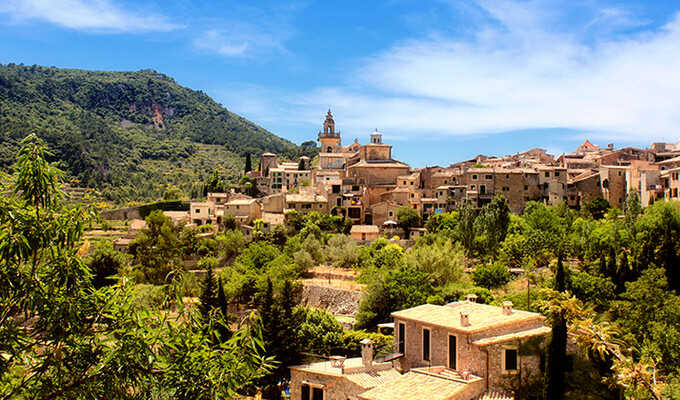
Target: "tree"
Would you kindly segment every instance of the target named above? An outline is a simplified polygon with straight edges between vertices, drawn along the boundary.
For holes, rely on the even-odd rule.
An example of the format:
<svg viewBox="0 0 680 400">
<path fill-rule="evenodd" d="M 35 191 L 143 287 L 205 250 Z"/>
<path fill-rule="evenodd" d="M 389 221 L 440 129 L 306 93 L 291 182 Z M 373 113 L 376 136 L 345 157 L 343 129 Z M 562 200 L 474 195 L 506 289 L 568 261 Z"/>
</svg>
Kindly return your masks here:
<svg viewBox="0 0 680 400">
<path fill-rule="evenodd" d="M 84 226 L 96 217 L 82 204 L 66 208 L 59 200 L 59 186 L 53 167 L 44 161 L 44 144 L 34 136 L 23 142 L 23 154 L 32 154 L 36 157 L 20 158 L 16 166 L 17 178 L 9 183 L 12 196 L 0 196 L 0 326 L 0 380 L 4 398 L 127 398 L 133 393 L 151 397 L 161 393 L 172 397 L 203 399 L 234 396 L 254 379 L 269 371 L 268 360 L 258 355 L 261 351 L 261 325 L 256 318 L 237 331 L 231 341 L 215 347 L 203 330 L 196 312 L 182 302 L 178 286 L 162 286 L 166 305 L 171 299 L 177 307 L 177 314 L 171 317 L 168 312 L 139 307 L 134 303 L 136 287 L 124 278 L 118 283 L 98 289 L 92 287 L 90 271 L 82 260 L 89 244 L 80 245 Z M 15 182 L 21 182 L 22 190 L 16 190 Z M 40 168 L 33 168 L 25 163 L 34 163 Z"/>
<path fill-rule="evenodd" d="M 111 242 L 107 241 L 102 241 L 97 244 L 93 253 L 84 259 L 85 264 L 89 267 L 93 275 L 92 282 L 95 289 L 114 284 L 117 281 L 110 276 L 118 275 L 122 271 L 129 261 L 127 256 L 119 251 L 115 251 Z"/>
<path fill-rule="evenodd" d="M 412 208 L 408 206 L 402 206 L 396 210 L 396 216 L 400 224 L 403 229 L 406 236 L 406 240 L 410 238 L 410 228 L 421 225 L 421 218 L 417 211 Z"/>
<path fill-rule="evenodd" d="M 201 282 L 201 293 L 199 299 L 199 309 L 204 320 L 210 319 L 214 309 L 218 306 L 217 298 L 216 281 L 212 269 L 218 265 L 218 260 L 213 257 L 203 257 L 198 264 L 199 269 L 205 269 L 206 272 Z"/>
<path fill-rule="evenodd" d="M 490 203 L 482 207 L 479 214 L 476 218 L 474 223 L 475 231 L 477 236 L 483 236 L 486 249 L 480 249 L 491 255 L 492 259 L 495 259 L 499 249 L 499 246 L 505 239 L 510 221 L 510 213 L 507 201 L 501 194 L 497 194 Z"/>
<path fill-rule="evenodd" d="M 545 381 L 543 395 L 544 400 L 559 400 L 564 399 L 565 389 L 565 381 L 567 357 L 566 358 L 567 338 L 567 322 L 563 310 L 558 310 L 551 315 L 552 331 L 548 346 L 546 364 Z M 560 254 L 555 269 L 555 291 L 562 293 L 566 291 L 565 273 L 562 260 L 562 254 Z"/>
<path fill-rule="evenodd" d="M 474 239 L 475 235 L 474 230 L 474 222 L 476 218 L 476 210 L 473 203 L 470 199 L 464 199 L 458 211 L 458 223 L 454 230 L 454 236 L 462 245 L 468 256 L 472 255 Z"/>
<path fill-rule="evenodd" d="M 434 295 L 434 288 L 431 281 L 426 273 L 405 267 L 394 269 L 389 269 L 383 272 L 380 276 L 376 277 L 366 289 L 366 294 L 360 305 L 360 310 L 356 317 L 358 329 L 374 328 L 378 323 L 388 321 L 392 312 L 426 303 L 429 296 Z"/>
<path fill-rule="evenodd" d="M 589 214 L 596 220 L 602 219 L 607 211 L 611 208 L 610 203 L 605 199 L 601 196 L 596 196 L 592 201 L 583 203 L 582 210 Z"/>
<path fill-rule="evenodd" d="M 135 277 L 142 282 L 160 284 L 170 280 L 173 276 L 171 272 L 175 273 L 183 269 L 181 258 L 180 233 L 182 229 L 181 225 L 177 226 L 173 224 L 172 220 L 164 215 L 162 210 L 154 210 L 146 219 L 146 227 L 141 230 L 137 238 L 129 245 L 129 250 L 141 264 L 134 267 L 136 273 Z"/>
<path fill-rule="evenodd" d="M 214 170 L 214 171 L 209 180 L 209 181 L 204 190 L 204 195 L 207 195 L 207 193 L 212 193 L 225 192 L 224 187 L 222 182 L 219 177 L 219 170 Z"/>
<path fill-rule="evenodd" d="M 246 153 L 245 160 L 245 173 L 252 171 L 252 168 L 251 157 L 250 153 Z"/>
</svg>

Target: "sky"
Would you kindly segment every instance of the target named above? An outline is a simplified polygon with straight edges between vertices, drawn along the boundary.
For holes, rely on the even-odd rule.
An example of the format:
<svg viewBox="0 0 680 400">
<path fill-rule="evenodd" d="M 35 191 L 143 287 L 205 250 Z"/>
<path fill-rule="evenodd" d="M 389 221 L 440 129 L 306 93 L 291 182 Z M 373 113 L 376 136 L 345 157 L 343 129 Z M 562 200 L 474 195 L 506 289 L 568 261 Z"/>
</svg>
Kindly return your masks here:
<svg viewBox="0 0 680 400">
<path fill-rule="evenodd" d="M 356 139 L 365 144 L 375 128 L 383 134 L 383 142 L 393 145 L 393 157 L 414 167 L 446 165 L 482 154 L 500 156 L 539 147 L 555 155 L 571 152 L 586 139 L 598 145 L 650 147 L 652 142 L 676 143 L 680 138 L 680 5 L 677 1 L 537 0 L 343 0 L 309 1 L 105 0 L 0 0 L 0 62 L 97 70 L 155 70 L 173 77 L 181 85 L 205 92 L 228 109 L 297 144 L 315 139 L 329 107 L 345 145 Z"/>
</svg>

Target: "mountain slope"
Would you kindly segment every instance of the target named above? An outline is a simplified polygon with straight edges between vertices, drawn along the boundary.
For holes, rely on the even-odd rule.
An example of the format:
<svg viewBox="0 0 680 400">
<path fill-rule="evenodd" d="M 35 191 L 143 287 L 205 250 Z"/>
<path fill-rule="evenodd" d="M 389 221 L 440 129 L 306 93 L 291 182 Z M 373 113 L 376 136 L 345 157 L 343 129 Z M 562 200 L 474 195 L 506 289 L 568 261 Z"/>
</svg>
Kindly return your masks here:
<svg viewBox="0 0 680 400">
<path fill-rule="evenodd" d="M 149 183 L 180 186 L 188 197 L 191 190 L 186 181 L 193 179 L 193 185 L 213 168 L 220 169 L 227 179 L 237 179 L 242 165 L 242 157 L 246 152 L 255 155 L 268 151 L 293 157 L 303 151 L 289 141 L 282 139 L 224 108 L 202 92 L 182 87 L 169 77 L 151 70 L 132 72 L 107 72 L 10 65 L 0 65 L 0 168 L 6 169 L 11 166 L 18 142 L 28 134 L 35 133 L 45 140 L 63 170 L 80 185 L 119 193 L 107 199 L 117 201 L 153 198 L 163 194 L 163 189 L 150 187 Z M 186 175 L 183 179 L 175 179 L 175 174 Z M 132 186 L 120 192 L 124 186 Z"/>
</svg>

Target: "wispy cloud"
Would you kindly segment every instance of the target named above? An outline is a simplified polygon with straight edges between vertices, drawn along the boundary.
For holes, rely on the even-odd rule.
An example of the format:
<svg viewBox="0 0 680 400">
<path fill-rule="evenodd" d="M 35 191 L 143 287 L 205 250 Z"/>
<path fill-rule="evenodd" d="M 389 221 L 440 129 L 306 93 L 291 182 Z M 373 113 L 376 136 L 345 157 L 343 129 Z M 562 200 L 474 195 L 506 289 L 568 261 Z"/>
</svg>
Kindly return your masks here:
<svg viewBox="0 0 680 400">
<path fill-rule="evenodd" d="M 318 114 L 319 107 L 331 106 L 346 117 L 343 121 L 351 130 L 368 131 L 377 126 L 393 136 L 462 135 L 509 132 L 514 130 L 564 128 L 587 133 L 591 138 L 645 141 L 674 138 L 680 134 L 680 73 L 680 15 L 671 16 L 669 21 L 661 27 L 647 27 L 645 21 L 635 20 L 624 10 L 608 7 L 572 11 L 569 24 L 560 24 L 565 12 L 551 1 L 480 0 L 477 5 L 487 17 L 476 26 L 476 35 L 462 38 L 434 34 L 427 38 L 402 42 L 366 61 L 342 86 L 319 88 L 300 95 L 297 101 L 289 106 L 301 120 L 307 120 L 312 109 Z"/>
<path fill-rule="evenodd" d="M 201 50 L 227 57 L 254 57 L 273 50 L 285 52 L 284 42 L 287 37 L 286 31 L 280 31 L 276 33 L 267 30 L 267 26 L 257 25 L 233 21 L 226 21 L 222 24 L 226 27 L 207 30 L 194 39 L 194 45 Z"/>
<path fill-rule="evenodd" d="M 42 20 L 61 27 L 77 30 L 92 31 L 107 33 L 118 33 L 158 31 L 167 31 L 175 29 L 180 26 L 170 22 L 164 16 L 147 12 L 128 10 L 108 0 L 8 0 L 0 4 L 0 12 L 8 14 L 16 21 L 21 21 L 37 19 Z"/>
</svg>

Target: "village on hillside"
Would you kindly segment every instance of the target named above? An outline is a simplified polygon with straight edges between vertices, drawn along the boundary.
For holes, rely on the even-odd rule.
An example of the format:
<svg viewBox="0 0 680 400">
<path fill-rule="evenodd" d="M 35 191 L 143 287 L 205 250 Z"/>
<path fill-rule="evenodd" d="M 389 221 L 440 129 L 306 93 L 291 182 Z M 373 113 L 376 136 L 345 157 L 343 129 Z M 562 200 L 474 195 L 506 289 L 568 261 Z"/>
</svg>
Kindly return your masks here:
<svg viewBox="0 0 680 400">
<path fill-rule="evenodd" d="M 553 206 L 563 202 L 574 209 L 601 196 L 613 207 L 622 208 L 628 193 L 636 190 L 643 208 L 660 198 L 679 200 L 680 174 L 680 147 L 669 143 L 653 143 L 650 149 L 628 147 L 616 150 L 612 143 L 603 148 L 586 141 L 571 153 L 554 156 L 539 148 L 500 157 L 477 156 L 473 159 L 457 162 L 447 167 L 434 166 L 415 169 L 391 157 L 392 146 L 383 142 L 382 135 L 376 130 L 370 136 L 369 143 L 362 145 L 355 139 L 353 143 L 343 146 L 330 110 L 317 137 L 320 147 L 317 166 L 312 167 L 310 158 L 303 156 L 296 162 L 279 162 L 275 153 L 263 153 L 260 158 L 259 169 L 247 172 L 260 196 L 254 198 L 241 193 L 208 193 L 205 202 L 191 202 L 189 212 L 167 212 L 174 221 L 185 221 L 190 225 L 211 225 L 219 231 L 224 214 L 233 214 L 245 238 L 252 238 L 255 221 L 261 220 L 258 228 L 265 232 L 283 221 L 285 213 L 292 210 L 305 214 L 314 211 L 323 214 L 341 215 L 353 221 L 352 236 L 358 240 L 371 240 L 386 231 L 392 235 L 399 229 L 396 212 L 399 207 L 407 206 L 418 212 L 424 222 L 432 215 L 457 210 L 464 201 L 470 201 L 479 209 L 499 194 L 506 199 L 511 212 L 520 214 L 528 201 L 537 201 Z M 427 232 L 424 227 L 412 227 L 410 233 L 421 237 Z M 124 247 L 129 241 L 129 237 L 116 241 L 117 247 Z"/>
<path fill-rule="evenodd" d="M 628 193 L 637 192 L 642 206 L 647 206 L 660 199 L 677 199 L 680 182 L 680 149 L 671 144 L 654 143 L 650 149 L 601 147 L 586 141 L 572 153 L 553 157 L 540 148 L 502 157 L 480 156 L 445 167 L 438 166 L 414 169 L 392 158 L 391 147 L 377 130 L 370 135 L 369 143 L 362 145 L 356 141 L 343 147 L 330 110 L 317 137 L 321 147 L 317 166 L 312 166 L 309 157 L 302 157 L 296 162 L 279 162 L 275 154 L 265 153 L 260 156 L 259 169 L 246 173 L 261 194 L 254 198 L 241 193 L 207 193 L 207 201 L 191 202 L 189 211 L 166 211 L 165 216 L 191 227 L 209 227 L 210 231 L 220 232 L 226 215 L 247 241 L 253 240 L 256 232 L 266 233 L 285 222 L 289 212 L 339 215 L 352 222 L 350 236 L 358 244 L 367 244 L 381 236 L 396 239 L 401 246 L 411 247 L 415 241 L 406 239 L 425 236 L 428 230 L 421 226 L 403 228 L 396 211 L 405 206 L 417 212 L 423 222 L 433 215 L 457 211 L 466 201 L 476 209 L 487 205 L 498 195 L 505 197 L 510 212 L 521 213 L 527 202 L 534 201 L 550 206 L 566 203 L 570 208 L 578 208 L 600 196 L 613 207 L 623 208 Z M 544 362 L 537 354 L 522 354 L 523 348 L 544 342 L 551 330 L 541 314 L 515 309 L 509 300 L 499 305 L 478 304 L 476 294 L 468 294 L 464 300 L 443 304 L 425 304 L 391 313 L 394 322 L 380 324 L 379 329 L 394 335 L 393 347 L 378 357 L 374 341 L 368 338 L 361 340 L 361 357 L 331 356 L 322 361 L 290 367 L 290 397 L 295 400 L 348 399 L 377 400 L 405 399 L 478 400 L 509 400 L 517 397 L 506 388 L 521 387 L 523 378 L 541 375 Z M 114 248 L 123 252 L 145 223 L 137 219 L 130 226 L 131 235 L 114 241 Z M 324 270 L 305 281 L 305 291 L 315 285 L 314 278 L 338 279 L 338 272 Z M 571 341 L 569 352 L 577 351 Z"/>
</svg>

